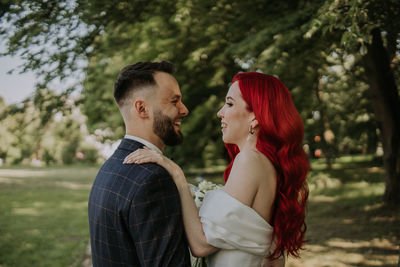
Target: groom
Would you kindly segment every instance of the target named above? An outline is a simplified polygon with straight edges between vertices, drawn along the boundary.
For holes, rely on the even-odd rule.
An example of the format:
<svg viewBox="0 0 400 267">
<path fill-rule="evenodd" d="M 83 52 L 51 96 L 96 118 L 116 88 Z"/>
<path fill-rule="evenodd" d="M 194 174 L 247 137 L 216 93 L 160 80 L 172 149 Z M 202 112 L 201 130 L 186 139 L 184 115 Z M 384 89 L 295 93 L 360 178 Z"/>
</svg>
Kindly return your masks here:
<svg viewBox="0 0 400 267">
<path fill-rule="evenodd" d="M 189 113 L 182 101 L 182 97 L 178 83 L 172 75 L 173 67 L 171 63 L 163 61 L 161 62 L 141 62 L 126 66 L 120 73 L 114 85 L 114 97 L 123 118 L 126 129 L 126 135 L 115 152 L 102 166 L 94 182 L 89 199 L 89 219 L 93 266 L 190 266 L 190 258 L 183 226 L 180 201 L 177 189 L 168 172 L 158 165 L 152 163 L 140 165 L 133 164 L 124 165 L 123 161 L 126 156 L 137 149 L 145 146 L 163 152 L 165 145 L 173 146 L 181 143 L 183 139 L 180 129 L 181 119 Z"/>
</svg>

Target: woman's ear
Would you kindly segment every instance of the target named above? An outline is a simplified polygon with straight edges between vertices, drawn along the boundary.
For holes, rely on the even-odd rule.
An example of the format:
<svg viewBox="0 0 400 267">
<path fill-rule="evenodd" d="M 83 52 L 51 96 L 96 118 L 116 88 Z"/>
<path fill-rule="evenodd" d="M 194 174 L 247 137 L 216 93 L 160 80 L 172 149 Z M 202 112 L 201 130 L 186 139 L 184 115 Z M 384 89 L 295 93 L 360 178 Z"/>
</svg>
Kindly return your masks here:
<svg viewBox="0 0 400 267">
<path fill-rule="evenodd" d="M 258 120 L 254 118 L 251 123 L 252 128 L 255 129 L 259 126 Z"/>
<path fill-rule="evenodd" d="M 138 99 L 134 101 L 133 107 L 138 115 L 138 116 L 142 118 L 146 118 L 149 117 L 149 109 L 147 104 L 144 100 L 140 99 Z"/>
<path fill-rule="evenodd" d="M 250 124 L 253 129 L 256 129 L 259 125 L 258 121 L 255 116 L 253 112 L 251 112 L 251 116 L 250 117 L 251 121 Z"/>
</svg>

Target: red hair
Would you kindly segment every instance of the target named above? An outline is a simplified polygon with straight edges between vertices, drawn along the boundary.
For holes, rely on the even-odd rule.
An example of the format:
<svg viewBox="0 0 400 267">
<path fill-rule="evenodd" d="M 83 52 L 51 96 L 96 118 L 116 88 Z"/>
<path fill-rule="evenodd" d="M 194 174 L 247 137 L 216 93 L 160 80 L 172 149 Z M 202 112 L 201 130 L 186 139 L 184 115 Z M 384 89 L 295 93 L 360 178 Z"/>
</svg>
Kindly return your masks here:
<svg viewBox="0 0 400 267">
<path fill-rule="evenodd" d="M 307 157 L 302 147 L 304 128 L 301 116 L 295 107 L 288 89 L 282 82 L 273 76 L 254 72 L 236 74 L 231 83 L 238 81 L 241 93 L 249 111 L 254 113 L 259 125 L 259 131 L 256 148 L 271 161 L 277 172 L 277 184 L 272 221 L 274 228 L 274 238 L 276 242 L 276 247 L 271 257 L 276 258 L 282 255 L 285 251 L 295 257 L 299 257 L 299 250 L 304 246 L 306 229 L 305 216 L 306 204 L 308 196 L 308 189 L 306 181 L 306 177 L 309 170 L 309 165 Z M 235 158 L 239 151 L 238 145 L 230 144 L 225 145 L 232 160 L 224 172 L 224 180 L 227 181 Z"/>
</svg>

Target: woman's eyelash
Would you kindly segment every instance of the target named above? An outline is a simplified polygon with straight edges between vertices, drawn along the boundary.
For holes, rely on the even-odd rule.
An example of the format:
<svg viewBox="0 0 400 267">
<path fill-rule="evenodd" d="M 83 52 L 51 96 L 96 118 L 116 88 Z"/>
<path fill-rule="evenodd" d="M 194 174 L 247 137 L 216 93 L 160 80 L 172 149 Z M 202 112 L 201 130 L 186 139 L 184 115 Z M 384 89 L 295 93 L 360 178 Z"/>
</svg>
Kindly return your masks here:
<svg viewBox="0 0 400 267">
<path fill-rule="evenodd" d="M 229 106 L 230 107 L 234 105 L 231 103 L 227 103 L 225 104 Z"/>
</svg>

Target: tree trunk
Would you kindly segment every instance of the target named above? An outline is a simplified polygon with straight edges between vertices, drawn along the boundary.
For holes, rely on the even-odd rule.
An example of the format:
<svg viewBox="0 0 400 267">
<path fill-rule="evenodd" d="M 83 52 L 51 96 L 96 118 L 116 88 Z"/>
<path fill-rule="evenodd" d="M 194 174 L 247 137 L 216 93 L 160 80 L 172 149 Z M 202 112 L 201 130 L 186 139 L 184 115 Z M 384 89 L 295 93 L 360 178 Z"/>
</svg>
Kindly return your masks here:
<svg viewBox="0 0 400 267">
<path fill-rule="evenodd" d="M 318 133 L 321 138 L 319 142 L 321 148 L 323 152 L 323 156 L 325 157 L 328 170 L 332 170 L 333 165 L 336 155 L 337 148 L 336 147 L 335 136 L 331 128 L 329 120 L 327 113 L 327 106 L 323 97 L 324 86 L 319 77 L 319 81 L 315 88 L 316 97 L 319 103 L 320 118 L 318 121 Z"/>
<path fill-rule="evenodd" d="M 399 254 L 398 263 L 398 267 L 400 267 L 400 247 L 399 249 Z"/>
<path fill-rule="evenodd" d="M 384 197 L 384 201 L 389 204 L 400 204 L 400 111 L 400 104 L 399 95 L 392 69 L 391 70 L 389 56 L 387 51 L 383 44 L 380 28 L 376 28 L 371 31 L 373 37 L 372 42 L 368 47 L 368 52 L 364 58 L 364 65 L 369 85 L 369 89 L 374 109 L 381 133 L 380 136 L 382 142 L 384 154 L 383 159 L 386 176 L 386 181 Z"/>
</svg>

